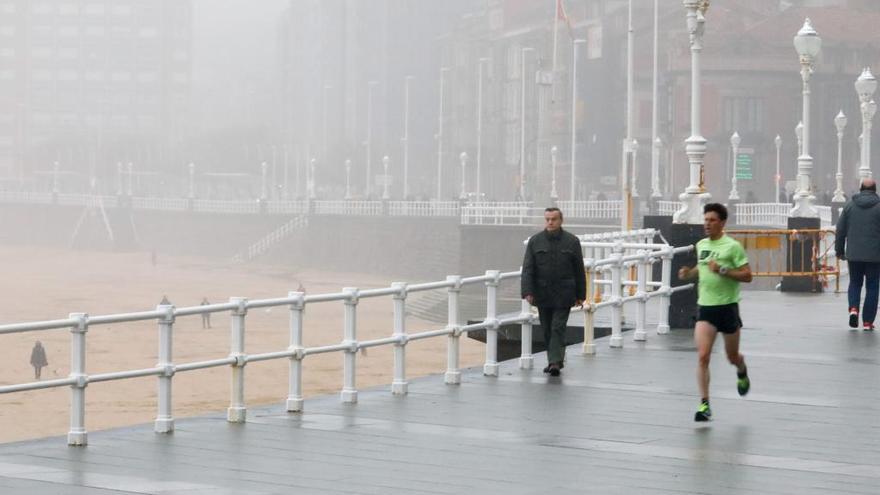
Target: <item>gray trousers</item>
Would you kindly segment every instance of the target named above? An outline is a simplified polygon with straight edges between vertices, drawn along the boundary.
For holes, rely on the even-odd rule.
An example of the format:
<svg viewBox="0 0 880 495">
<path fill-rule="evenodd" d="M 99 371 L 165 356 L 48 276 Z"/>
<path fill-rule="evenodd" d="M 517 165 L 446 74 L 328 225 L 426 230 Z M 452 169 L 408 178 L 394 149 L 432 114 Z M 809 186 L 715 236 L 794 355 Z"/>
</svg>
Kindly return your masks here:
<svg viewBox="0 0 880 495">
<path fill-rule="evenodd" d="M 565 347 L 565 338 L 567 323 L 570 312 L 570 308 L 539 307 L 538 309 L 541 326 L 543 330 L 545 344 L 547 348 L 548 363 L 562 363 L 564 359 Z"/>
</svg>

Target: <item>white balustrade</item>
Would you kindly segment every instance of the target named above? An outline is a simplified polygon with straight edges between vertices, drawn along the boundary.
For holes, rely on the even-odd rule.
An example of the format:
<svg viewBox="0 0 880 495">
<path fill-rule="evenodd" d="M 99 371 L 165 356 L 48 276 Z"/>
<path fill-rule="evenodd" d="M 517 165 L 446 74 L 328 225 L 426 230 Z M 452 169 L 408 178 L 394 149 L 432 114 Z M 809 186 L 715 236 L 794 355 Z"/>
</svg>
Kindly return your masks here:
<svg viewBox="0 0 880 495">
<path fill-rule="evenodd" d="M 792 207 L 790 203 L 741 203 L 735 205 L 735 210 L 734 219 L 737 226 L 757 226 L 787 228 L 787 223 Z"/>
</svg>

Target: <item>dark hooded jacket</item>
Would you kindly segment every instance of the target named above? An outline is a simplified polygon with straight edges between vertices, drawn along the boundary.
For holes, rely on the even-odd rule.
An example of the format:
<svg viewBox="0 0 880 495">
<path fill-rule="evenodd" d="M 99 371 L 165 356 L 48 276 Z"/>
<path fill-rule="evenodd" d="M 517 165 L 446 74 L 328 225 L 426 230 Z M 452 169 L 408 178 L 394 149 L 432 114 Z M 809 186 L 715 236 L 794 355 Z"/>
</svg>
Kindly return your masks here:
<svg viewBox="0 0 880 495">
<path fill-rule="evenodd" d="M 835 251 L 839 259 L 845 254 L 845 259 L 852 261 L 869 262 L 880 262 L 880 197 L 875 192 L 866 190 L 858 193 L 845 205 L 836 226 Z"/>
<path fill-rule="evenodd" d="M 534 305 L 538 307 L 568 308 L 574 305 L 576 300 L 585 300 L 586 284 L 582 250 L 578 237 L 561 229 L 551 234 L 545 230 L 531 237 L 528 241 L 522 267 L 521 294 L 524 299 L 528 294 L 534 296 Z"/>
</svg>

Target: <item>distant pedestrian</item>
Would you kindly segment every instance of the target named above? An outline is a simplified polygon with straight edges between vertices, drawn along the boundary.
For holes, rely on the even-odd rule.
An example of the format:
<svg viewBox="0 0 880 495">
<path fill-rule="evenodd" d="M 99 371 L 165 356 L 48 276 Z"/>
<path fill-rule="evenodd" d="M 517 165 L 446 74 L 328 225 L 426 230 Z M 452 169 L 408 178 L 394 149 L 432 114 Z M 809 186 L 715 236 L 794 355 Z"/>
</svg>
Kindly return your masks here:
<svg viewBox="0 0 880 495">
<path fill-rule="evenodd" d="M 40 341 L 37 341 L 33 347 L 30 359 L 30 364 L 34 367 L 35 377 L 36 381 L 41 379 L 41 369 L 48 365 L 46 353 Z"/>
<path fill-rule="evenodd" d="M 152 248 L 150 257 L 151 265 L 156 268 L 157 262 L 157 254 L 155 249 L 153 249 Z"/>
<path fill-rule="evenodd" d="M 202 321 L 202 325 L 203 329 L 207 329 L 212 328 L 210 320 L 212 313 L 206 312 L 201 314 Z M 205 306 L 210 304 L 206 297 L 204 297 L 199 306 Z"/>
<path fill-rule="evenodd" d="M 585 274 L 582 251 L 579 239 L 572 234 L 562 229 L 563 215 L 559 208 L 551 207 L 544 211 L 545 229 L 529 238 L 522 265 L 521 288 L 521 296 L 532 305 L 537 307 L 547 349 L 548 364 L 543 371 L 557 377 L 564 366 L 565 338 L 567 324 L 571 307 L 582 305 L 586 297 Z"/>
<path fill-rule="evenodd" d="M 742 322 L 739 314 L 740 282 L 751 282 L 752 276 L 746 252 L 740 243 L 725 234 L 724 229 L 728 216 L 727 207 L 717 203 L 711 203 L 704 206 L 704 229 L 707 236 L 696 244 L 698 262 L 696 267 L 682 267 L 677 275 L 683 280 L 698 280 L 698 316 L 694 334 L 698 355 L 697 381 L 702 400 L 693 418 L 699 422 L 711 420 L 712 413 L 709 403 L 710 361 L 712 348 L 719 332 L 723 335 L 724 345 L 728 361 L 737 368 L 737 389 L 740 396 L 746 395 L 751 387 L 744 358 L 739 351 Z"/>
<path fill-rule="evenodd" d="M 865 297 L 862 314 L 863 329 L 867 331 L 874 330 L 874 324 L 878 303 L 878 290 L 880 283 L 880 205 L 880 198 L 877 194 L 876 181 L 871 178 L 866 178 L 861 181 L 860 192 L 854 195 L 844 206 L 836 226 L 835 249 L 837 259 L 848 261 L 849 273 L 848 302 L 850 327 L 857 329 L 859 321 L 859 306 L 863 283 L 865 287 Z"/>
</svg>

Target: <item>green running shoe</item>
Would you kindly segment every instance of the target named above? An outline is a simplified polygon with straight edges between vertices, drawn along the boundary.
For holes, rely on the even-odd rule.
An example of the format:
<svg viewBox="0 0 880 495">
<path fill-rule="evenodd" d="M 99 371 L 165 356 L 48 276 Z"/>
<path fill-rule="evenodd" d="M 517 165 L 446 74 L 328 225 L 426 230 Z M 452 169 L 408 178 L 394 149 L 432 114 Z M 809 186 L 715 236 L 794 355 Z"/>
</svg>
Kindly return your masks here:
<svg viewBox="0 0 880 495">
<path fill-rule="evenodd" d="M 695 414 L 694 421 L 699 422 L 705 422 L 710 420 L 712 416 L 712 412 L 710 407 L 708 403 L 701 403 L 696 413 Z"/>
<path fill-rule="evenodd" d="M 749 392 L 750 388 L 750 381 L 748 375 L 741 378 L 737 378 L 737 390 L 740 396 L 745 396 Z"/>
</svg>

